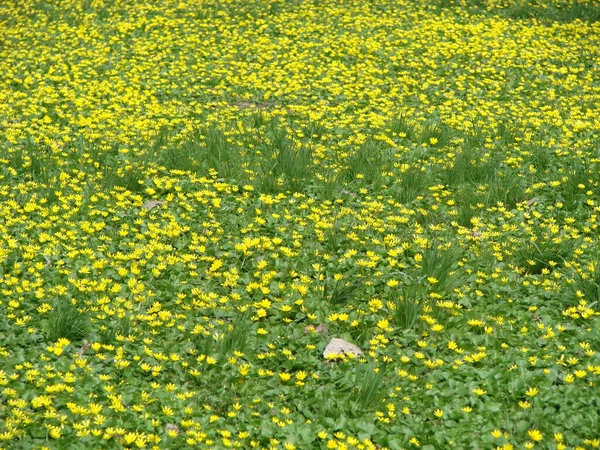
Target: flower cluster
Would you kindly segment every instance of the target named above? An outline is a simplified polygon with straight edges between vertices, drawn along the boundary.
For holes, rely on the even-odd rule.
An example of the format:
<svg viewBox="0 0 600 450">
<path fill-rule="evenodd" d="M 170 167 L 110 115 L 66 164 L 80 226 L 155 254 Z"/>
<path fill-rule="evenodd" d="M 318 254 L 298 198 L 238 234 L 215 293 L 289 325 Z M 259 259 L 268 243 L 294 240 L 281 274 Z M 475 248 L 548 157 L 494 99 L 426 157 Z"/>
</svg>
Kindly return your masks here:
<svg viewBox="0 0 600 450">
<path fill-rule="evenodd" d="M 0 448 L 249 448 L 272 449 L 536 448 L 583 449 L 600 447 L 598 397 L 600 370 L 600 190 L 598 145 L 600 134 L 599 8 L 592 0 L 513 1 L 297 0 L 193 1 L 25 1 L 0 3 L 0 69 Z M 361 351 L 323 353 L 332 338 L 343 339 Z"/>
</svg>

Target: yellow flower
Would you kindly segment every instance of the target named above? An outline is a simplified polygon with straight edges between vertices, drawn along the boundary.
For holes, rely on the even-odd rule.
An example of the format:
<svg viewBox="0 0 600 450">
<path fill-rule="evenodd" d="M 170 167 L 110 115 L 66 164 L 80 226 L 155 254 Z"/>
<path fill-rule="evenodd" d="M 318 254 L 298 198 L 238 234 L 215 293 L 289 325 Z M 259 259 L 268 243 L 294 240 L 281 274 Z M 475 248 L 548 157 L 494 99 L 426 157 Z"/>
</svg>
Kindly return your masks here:
<svg viewBox="0 0 600 450">
<path fill-rule="evenodd" d="M 418 447 L 420 446 L 420 442 L 419 441 L 416 437 L 412 437 L 409 441 L 409 443 L 410 443 Z"/>
<path fill-rule="evenodd" d="M 128 432 L 124 437 L 123 435 L 123 439 L 128 446 L 137 440 L 137 436 L 136 434 L 132 432 Z"/>
<path fill-rule="evenodd" d="M 573 375 L 573 374 L 568 373 L 570 374 L 565 375 L 564 379 L 565 383 L 570 384 L 574 382 L 575 378 Z"/>
<path fill-rule="evenodd" d="M 391 329 L 389 326 L 389 321 L 385 319 L 381 319 L 383 320 L 378 321 L 377 326 L 379 328 L 386 331 L 391 331 Z"/>
<path fill-rule="evenodd" d="M 279 377 L 281 381 L 285 382 L 290 380 L 291 379 L 291 375 L 290 374 L 286 372 L 281 372 L 283 373 L 279 373 Z"/>
<path fill-rule="evenodd" d="M 249 373 L 250 369 L 250 365 L 248 364 L 243 364 L 238 367 L 238 370 L 241 376 L 245 376 Z"/>
<path fill-rule="evenodd" d="M 525 394 L 530 397 L 532 397 L 536 396 L 539 392 L 538 388 L 530 387 L 526 392 Z"/>
<path fill-rule="evenodd" d="M 538 430 L 534 429 L 535 430 L 529 430 L 528 433 L 530 439 L 536 442 L 542 441 L 543 437 L 542 433 Z"/>
</svg>

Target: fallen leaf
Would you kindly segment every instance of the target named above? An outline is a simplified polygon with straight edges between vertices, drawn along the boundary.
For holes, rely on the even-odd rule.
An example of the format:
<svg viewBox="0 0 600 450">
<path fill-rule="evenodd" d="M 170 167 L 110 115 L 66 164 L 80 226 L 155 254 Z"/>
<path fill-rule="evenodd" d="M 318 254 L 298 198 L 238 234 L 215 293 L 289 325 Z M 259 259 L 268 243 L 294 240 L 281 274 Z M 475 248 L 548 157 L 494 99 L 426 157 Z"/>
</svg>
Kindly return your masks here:
<svg viewBox="0 0 600 450">
<path fill-rule="evenodd" d="M 307 333 L 319 333 L 323 335 L 324 336 L 328 334 L 328 329 L 326 325 L 325 324 L 321 324 L 316 327 L 313 325 L 308 325 L 304 328 L 304 332 Z"/>
<path fill-rule="evenodd" d="M 80 350 L 78 354 L 78 358 L 80 359 L 84 357 L 83 356 L 85 352 L 91 345 L 91 343 L 87 341 L 84 341 L 84 343 Z"/>
<path fill-rule="evenodd" d="M 315 329 L 315 331 L 323 335 L 324 336 L 328 334 L 328 327 L 324 324 L 319 324 Z"/>
<path fill-rule="evenodd" d="M 263 109 L 268 108 L 272 105 L 271 104 L 266 102 L 260 102 L 242 101 L 238 101 L 240 102 L 235 102 L 234 105 L 241 109 L 254 108 L 259 109 Z"/>
<path fill-rule="evenodd" d="M 172 431 L 177 432 L 175 433 L 180 434 L 180 430 L 178 426 L 174 424 L 170 424 L 170 423 L 165 426 L 165 429 L 167 432 Z"/>
<path fill-rule="evenodd" d="M 52 261 L 50 257 L 46 255 L 43 255 L 44 258 L 46 262 L 46 267 L 48 267 L 52 266 Z"/>
<path fill-rule="evenodd" d="M 143 208 L 150 210 L 155 207 L 159 206 L 165 203 L 165 201 L 159 200 L 149 200 L 144 203 Z"/>
</svg>

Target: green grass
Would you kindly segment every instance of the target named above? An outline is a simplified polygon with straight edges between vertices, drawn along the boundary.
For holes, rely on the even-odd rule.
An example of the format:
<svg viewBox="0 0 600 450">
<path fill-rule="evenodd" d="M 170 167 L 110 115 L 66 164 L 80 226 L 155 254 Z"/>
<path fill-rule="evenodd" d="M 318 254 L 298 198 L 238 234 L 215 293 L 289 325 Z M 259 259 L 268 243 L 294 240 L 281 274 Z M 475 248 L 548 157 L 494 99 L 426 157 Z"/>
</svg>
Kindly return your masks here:
<svg viewBox="0 0 600 450">
<path fill-rule="evenodd" d="M 600 270 L 598 262 L 598 258 L 586 266 L 584 270 L 578 271 L 573 286 L 574 293 L 573 298 L 574 299 L 578 298 L 582 293 L 584 299 L 593 305 L 600 303 Z"/>
<path fill-rule="evenodd" d="M 44 326 L 44 334 L 48 342 L 54 342 L 61 338 L 73 341 L 80 341 L 87 337 L 89 333 L 90 327 L 88 316 L 83 311 L 70 301 L 64 300 L 58 300 L 53 304 L 53 308 L 49 314 Z"/>
<path fill-rule="evenodd" d="M 252 330 L 252 323 L 248 314 L 242 314 L 234 318 L 231 322 L 230 326 L 227 327 L 227 331 L 220 340 L 218 347 L 218 353 L 225 355 L 229 355 L 234 351 L 243 352 L 251 344 L 249 342 Z"/>
<path fill-rule="evenodd" d="M 516 256 L 519 266 L 525 268 L 526 273 L 540 274 L 544 269 L 549 270 L 553 270 L 558 265 L 563 265 L 567 259 L 570 258 L 575 247 L 575 241 L 558 239 L 558 243 L 556 238 L 543 237 L 540 239 L 531 240 L 528 242 L 524 242 L 520 248 L 516 252 Z"/>
<path fill-rule="evenodd" d="M 459 249 L 450 245 L 442 246 L 434 241 L 422 252 L 421 269 L 421 279 L 431 278 L 436 279 L 434 289 L 443 292 L 449 292 L 463 284 L 465 279 L 457 273 L 461 253 Z"/>
<path fill-rule="evenodd" d="M 384 181 L 383 172 L 385 173 L 389 158 L 386 150 L 382 144 L 372 139 L 368 139 L 365 143 L 362 144 L 358 150 L 347 158 L 345 162 L 347 166 L 344 178 L 349 183 L 364 182 L 369 185 L 372 185 L 375 189 L 380 188 Z"/>
<path fill-rule="evenodd" d="M 371 409 L 377 406 L 384 394 L 382 391 L 384 378 L 384 371 L 376 367 L 372 364 L 358 366 L 354 378 L 355 390 L 350 400 L 353 408 L 359 411 Z"/>
<path fill-rule="evenodd" d="M 299 149 L 294 140 L 289 136 L 287 131 L 278 123 L 272 122 L 268 126 L 259 146 L 260 154 L 257 164 L 259 168 L 256 183 L 258 190 L 267 193 L 277 192 L 282 190 L 301 191 L 305 189 L 306 181 L 313 176 L 315 170 L 312 166 L 312 151 L 309 146 L 301 145 Z"/>
<path fill-rule="evenodd" d="M 402 330 L 414 330 L 418 324 L 418 319 L 420 312 L 420 303 L 424 303 L 426 295 L 426 289 L 421 285 L 415 283 L 411 283 L 402 287 L 398 298 L 395 302 L 394 311 L 394 323 Z"/>
</svg>

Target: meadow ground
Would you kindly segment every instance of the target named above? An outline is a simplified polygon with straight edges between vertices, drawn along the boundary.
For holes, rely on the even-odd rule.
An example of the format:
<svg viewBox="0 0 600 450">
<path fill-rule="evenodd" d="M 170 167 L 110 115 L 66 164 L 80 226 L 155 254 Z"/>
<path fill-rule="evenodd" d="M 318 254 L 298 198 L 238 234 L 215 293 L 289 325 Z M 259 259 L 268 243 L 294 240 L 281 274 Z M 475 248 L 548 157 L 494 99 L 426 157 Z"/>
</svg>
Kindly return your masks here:
<svg viewBox="0 0 600 450">
<path fill-rule="evenodd" d="M 499 1 L 401 0 L 176 0 L 8 0 L 0 6 L 0 449 L 111 449 L 118 448 L 411 449 L 590 449 L 600 447 L 600 232 L 600 6 L 594 0 Z M 360 346 L 364 355 L 322 354 L 332 337 Z"/>
</svg>

